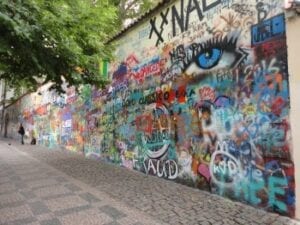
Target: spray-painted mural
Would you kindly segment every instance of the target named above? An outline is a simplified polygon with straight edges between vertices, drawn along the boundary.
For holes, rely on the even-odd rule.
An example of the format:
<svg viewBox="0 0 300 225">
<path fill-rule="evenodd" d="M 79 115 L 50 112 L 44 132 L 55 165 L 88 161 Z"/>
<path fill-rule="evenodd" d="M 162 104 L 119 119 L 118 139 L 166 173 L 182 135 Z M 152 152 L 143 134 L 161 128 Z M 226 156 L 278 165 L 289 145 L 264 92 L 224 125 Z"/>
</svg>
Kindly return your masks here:
<svg viewBox="0 0 300 225">
<path fill-rule="evenodd" d="M 58 96 L 54 93 L 34 97 L 28 96 L 22 100 L 23 117 L 29 130 L 35 134 L 39 143 L 49 146 L 63 145 L 72 150 L 83 151 L 88 156 L 95 157 L 152 175 L 181 182 L 272 211 L 293 217 L 295 203 L 294 170 L 292 156 L 289 116 L 289 97 L 285 19 L 281 8 L 282 0 L 251 1 L 213 0 L 178 0 L 158 12 L 151 18 L 117 40 L 116 60 L 110 63 L 110 75 L 112 82 L 106 89 L 101 91 L 85 86 L 80 96 L 71 88 L 65 96 Z"/>
</svg>

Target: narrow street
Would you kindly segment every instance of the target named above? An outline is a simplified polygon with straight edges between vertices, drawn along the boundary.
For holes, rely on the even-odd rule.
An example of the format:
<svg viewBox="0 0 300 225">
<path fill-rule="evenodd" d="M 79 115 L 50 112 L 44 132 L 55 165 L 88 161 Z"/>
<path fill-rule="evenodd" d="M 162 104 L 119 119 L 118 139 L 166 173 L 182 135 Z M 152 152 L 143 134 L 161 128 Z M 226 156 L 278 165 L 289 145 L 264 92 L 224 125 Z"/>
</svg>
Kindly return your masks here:
<svg viewBox="0 0 300 225">
<path fill-rule="evenodd" d="M 275 225 L 300 224 L 294 220 L 250 207 L 240 203 L 236 203 L 218 196 L 179 184 L 122 168 L 101 162 L 85 158 L 81 155 L 59 149 L 50 150 L 40 146 L 22 145 L 9 139 L 0 141 L 0 225 L 7 225 L 72 225 L 127 225 L 156 225 L 170 224 L 175 225 L 179 224 L 190 225 L 198 224 L 207 225 L 252 225 L 262 224 Z"/>
</svg>

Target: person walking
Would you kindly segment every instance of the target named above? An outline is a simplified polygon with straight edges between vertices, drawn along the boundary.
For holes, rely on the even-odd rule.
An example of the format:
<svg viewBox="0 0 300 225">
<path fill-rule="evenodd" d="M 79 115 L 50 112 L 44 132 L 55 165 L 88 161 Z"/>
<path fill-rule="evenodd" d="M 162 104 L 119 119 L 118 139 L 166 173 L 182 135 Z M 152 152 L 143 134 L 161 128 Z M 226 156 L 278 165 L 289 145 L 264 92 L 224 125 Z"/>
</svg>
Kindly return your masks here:
<svg viewBox="0 0 300 225">
<path fill-rule="evenodd" d="M 22 123 L 21 122 L 18 132 L 21 136 L 21 144 L 24 145 L 24 137 L 25 131 L 23 125 L 22 127 Z"/>
</svg>

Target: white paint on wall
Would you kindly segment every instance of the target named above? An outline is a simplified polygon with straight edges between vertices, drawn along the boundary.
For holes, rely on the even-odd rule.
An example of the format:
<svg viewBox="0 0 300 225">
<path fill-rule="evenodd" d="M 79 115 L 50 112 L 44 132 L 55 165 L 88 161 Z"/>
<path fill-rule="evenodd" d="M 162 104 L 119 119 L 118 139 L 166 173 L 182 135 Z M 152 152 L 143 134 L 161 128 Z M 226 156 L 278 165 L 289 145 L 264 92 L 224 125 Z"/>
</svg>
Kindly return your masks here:
<svg viewBox="0 0 300 225">
<path fill-rule="evenodd" d="M 287 29 L 287 37 L 288 55 L 289 77 L 290 90 L 291 110 L 290 112 L 291 116 L 292 146 L 293 144 L 293 158 L 295 165 L 295 177 L 296 189 L 295 187 L 296 195 L 296 218 L 300 220 L 300 157 L 300 148 L 299 150 L 300 142 L 300 89 L 300 59 L 299 61 L 300 44 L 299 40 L 300 34 L 300 16 L 294 17 L 286 21 Z"/>
</svg>

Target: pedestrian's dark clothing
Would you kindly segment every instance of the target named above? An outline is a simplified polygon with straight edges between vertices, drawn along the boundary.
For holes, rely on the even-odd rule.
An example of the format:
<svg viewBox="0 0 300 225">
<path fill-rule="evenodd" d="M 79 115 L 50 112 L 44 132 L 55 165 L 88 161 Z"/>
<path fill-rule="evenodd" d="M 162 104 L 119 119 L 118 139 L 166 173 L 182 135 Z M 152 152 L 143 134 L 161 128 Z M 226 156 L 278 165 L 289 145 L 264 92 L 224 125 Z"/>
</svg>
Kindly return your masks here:
<svg viewBox="0 0 300 225">
<path fill-rule="evenodd" d="M 31 141 L 31 145 L 36 145 L 36 139 L 33 137 Z"/>
<path fill-rule="evenodd" d="M 24 144 L 24 137 L 25 131 L 23 126 L 21 124 L 18 131 L 18 132 L 21 136 L 21 144 Z"/>
<path fill-rule="evenodd" d="M 22 135 L 26 134 L 25 133 L 25 131 L 23 127 L 24 126 L 20 126 L 18 133 Z"/>
</svg>

